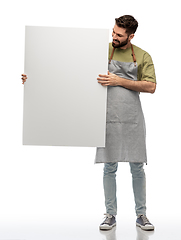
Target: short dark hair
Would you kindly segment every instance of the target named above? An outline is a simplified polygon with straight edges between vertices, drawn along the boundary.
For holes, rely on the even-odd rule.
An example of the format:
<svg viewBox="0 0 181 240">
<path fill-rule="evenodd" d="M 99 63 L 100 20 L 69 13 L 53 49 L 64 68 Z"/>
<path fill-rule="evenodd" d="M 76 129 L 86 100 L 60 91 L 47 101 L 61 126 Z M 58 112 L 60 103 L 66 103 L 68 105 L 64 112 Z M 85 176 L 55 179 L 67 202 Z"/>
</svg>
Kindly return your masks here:
<svg viewBox="0 0 181 240">
<path fill-rule="evenodd" d="M 137 21 L 133 16 L 129 15 L 125 15 L 118 18 L 115 18 L 116 25 L 119 27 L 127 29 L 126 30 L 126 32 L 128 35 L 133 34 L 136 32 L 138 26 L 138 22 Z"/>
</svg>

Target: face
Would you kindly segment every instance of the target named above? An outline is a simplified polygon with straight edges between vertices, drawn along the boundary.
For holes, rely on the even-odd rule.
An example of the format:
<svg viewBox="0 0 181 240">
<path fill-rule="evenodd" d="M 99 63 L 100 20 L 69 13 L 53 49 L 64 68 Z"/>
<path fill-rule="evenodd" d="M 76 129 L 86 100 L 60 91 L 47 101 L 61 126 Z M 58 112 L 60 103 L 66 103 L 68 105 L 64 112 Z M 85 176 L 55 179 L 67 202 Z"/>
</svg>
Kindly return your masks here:
<svg viewBox="0 0 181 240">
<path fill-rule="evenodd" d="M 126 33 L 126 29 L 118 27 L 116 24 L 113 29 L 112 36 L 113 38 L 112 45 L 114 48 L 118 48 L 123 47 L 129 43 L 130 41 L 134 36 L 134 34 L 129 35 Z"/>
</svg>

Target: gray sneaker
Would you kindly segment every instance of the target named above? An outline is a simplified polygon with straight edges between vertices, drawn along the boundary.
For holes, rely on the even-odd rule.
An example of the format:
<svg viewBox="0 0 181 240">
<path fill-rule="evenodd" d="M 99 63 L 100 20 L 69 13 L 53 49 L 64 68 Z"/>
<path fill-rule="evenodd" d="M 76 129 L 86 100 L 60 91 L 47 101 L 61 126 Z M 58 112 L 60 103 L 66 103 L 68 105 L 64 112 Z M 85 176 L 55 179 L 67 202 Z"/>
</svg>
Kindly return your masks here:
<svg viewBox="0 0 181 240">
<path fill-rule="evenodd" d="M 154 226 L 149 222 L 148 218 L 144 215 L 139 215 L 136 221 L 136 225 L 142 229 L 143 230 L 148 230 L 146 231 L 153 230 L 154 230 Z"/>
<path fill-rule="evenodd" d="M 105 218 L 105 219 L 101 225 L 99 226 L 100 230 L 109 230 L 113 228 L 116 224 L 116 220 L 114 216 L 109 214 L 103 214 L 106 215 Z"/>
</svg>

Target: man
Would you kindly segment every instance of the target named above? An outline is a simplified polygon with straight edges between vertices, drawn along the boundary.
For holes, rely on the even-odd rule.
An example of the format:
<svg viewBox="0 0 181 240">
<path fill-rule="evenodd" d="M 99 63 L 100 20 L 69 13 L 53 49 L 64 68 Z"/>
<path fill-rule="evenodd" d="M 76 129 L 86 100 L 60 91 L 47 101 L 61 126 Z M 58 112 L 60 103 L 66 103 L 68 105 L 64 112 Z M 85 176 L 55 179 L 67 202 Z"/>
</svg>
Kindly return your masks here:
<svg viewBox="0 0 181 240">
<path fill-rule="evenodd" d="M 106 133 L 106 143 L 104 148 L 97 148 L 96 159 L 96 163 L 104 162 L 104 173 L 103 182 L 105 198 L 106 214 L 105 220 L 100 226 L 101 230 L 109 230 L 116 225 L 117 204 L 116 191 L 116 173 L 118 165 L 118 162 L 129 162 L 132 175 L 132 180 L 135 203 L 135 209 L 137 217 L 136 224 L 144 230 L 154 230 L 154 226 L 151 224 L 146 216 L 146 188 L 145 173 L 142 165 L 147 162 L 145 138 L 145 123 L 139 96 L 140 92 L 154 93 L 156 88 L 156 81 L 154 67 L 152 60 L 149 54 L 131 43 L 139 23 L 132 16 L 126 15 L 115 19 L 115 25 L 112 34 L 113 41 L 109 46 L 109 63 L 108 68 L 109 70 L 107 75 L 100 74 L 97 79 L 100 84 L 108 87 L 107 98 L 107 110 Z"/>
<path fill-rule="evenodd" d="M 116 174 L 118 162 L 129 162 L 133 180 L 133 189 L 135 200 L 135 208 L 137 217 L 136 224 L 144 230 L 153 230 L 154 226 L 149 221 L 146 216 L 146 190 L 145 175 L 143 166 L 147 161 L 146 155 L 145 132 L 145 125 L 139 95 L 140 92 L 154 93 L 156 88 L 156 82 L 154 68 L 150 55 L 141 49 L 130 43 L 138 26 L 138 22 L 131 16 L 127 15 L 116 19 L 116 23 L 112 34 L 113 40 L 109 47 L 109 68 L 108 75 L 104 75 L 100 74 L 97 81 L 104 86 L 108 86 L 107 107 L 106 140 L 106 144 L 105 148 L 97 148 L 96 163 L 105 162 L 103 181 L 104 185 L 106 212 L 106 217 L 104 222 L 100 225 L 100 229 L 112 229 L 112 227 L 116 225 L 117 203 L 116 194 Z M 22 83 L 26 82 L 27 76 L 22 73 Z"/>
</svg>

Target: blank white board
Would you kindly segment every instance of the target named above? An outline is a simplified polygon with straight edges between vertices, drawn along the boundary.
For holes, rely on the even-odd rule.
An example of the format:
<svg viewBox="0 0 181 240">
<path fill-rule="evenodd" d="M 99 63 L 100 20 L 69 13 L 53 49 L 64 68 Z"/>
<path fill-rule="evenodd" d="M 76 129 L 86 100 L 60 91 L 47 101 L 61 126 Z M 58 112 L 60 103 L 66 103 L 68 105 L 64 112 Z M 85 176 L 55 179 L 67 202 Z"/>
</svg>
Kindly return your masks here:
<svg viewBox="0 0 181 240">
<path fill-rule="evenodd" d="M 107 68 L 109 33 L 109 29 L 94 29 L 72 28 L 49 27 L 25 26 L 25 66 L 24 71 L 28 76 L 27 82 L 24 85 L 24 101 L 23 124 L 23 145 L 30 145 L 59 146 L 84 146 L 97 147 L 105 146 L 106 107 L 107 92 L 106 88 L 97 83 L 97 77 L 99 73 L 107 74 Z"/>
</svg>

